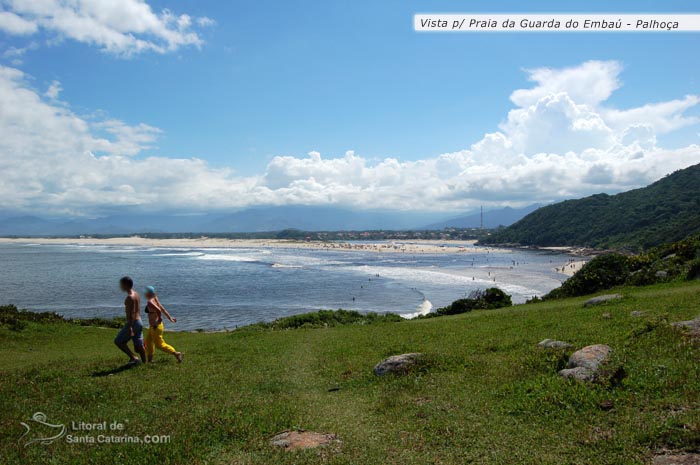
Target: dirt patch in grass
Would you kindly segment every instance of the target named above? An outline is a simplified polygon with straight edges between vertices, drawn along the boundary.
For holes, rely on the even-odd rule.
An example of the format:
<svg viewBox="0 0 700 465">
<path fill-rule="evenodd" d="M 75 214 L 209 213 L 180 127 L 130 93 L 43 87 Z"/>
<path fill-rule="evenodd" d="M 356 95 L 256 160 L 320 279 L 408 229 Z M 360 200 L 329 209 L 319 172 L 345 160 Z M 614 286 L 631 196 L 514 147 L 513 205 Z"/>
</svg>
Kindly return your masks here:
<svg viewBox="0 0 700 465">
<path fill-rule="evenodd" d="M 671 454 L 657 455 L 653 460 L 653 465 L 700 465 L 700 454 L 688 454 L 683 453 L 679 454 Z"/>
<path fill-rule="evenodd" d="M 288 451 L 307 449 L 311 449 L 329 445 L 339 445 L 340 442 L 335 434 L 314 432 L 301 430 L 293 430 L 291 431 L 285 431 L 275 435 L 270 442 L 274 446 L 283 448 Z"/>
</svg>

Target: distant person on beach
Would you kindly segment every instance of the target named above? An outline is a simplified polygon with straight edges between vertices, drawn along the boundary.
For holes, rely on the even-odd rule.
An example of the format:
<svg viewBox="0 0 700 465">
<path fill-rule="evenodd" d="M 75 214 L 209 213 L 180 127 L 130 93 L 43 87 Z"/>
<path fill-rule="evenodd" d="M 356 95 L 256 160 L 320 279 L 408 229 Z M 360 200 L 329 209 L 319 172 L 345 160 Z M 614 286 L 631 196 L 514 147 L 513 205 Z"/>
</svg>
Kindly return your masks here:
<svg viewBox="0 0 700 465">
<path fill-rule="evenodd" d="M 146 340 L 146 351 L 149 363 L 153 361 L 155 348 L 172 355 L 177 359 L 178 363 L 183 361 L 183 354 L 177 351 L 171 346 L 165 342 L 163 337 L 164 329 L 163 320 L 162 316 L 165 315 L 171 323 L 176 323 L 177 319 L 173 318 L 160 302 L 153 286 L 147 286 L 144 295 L 148 299 L 145 310 L 149 317 L 149 328 Z"/>
<path fill-rule="evenodd" d="M 138 293 L 133 289 L 134 283 L 130 277 L 126 276 L 120 279 L 120 289 L 128 295 L 124 302 L 125 306 L 126 324 L 119 332 L 114 341 L 115 345 L 125 353 L 130 358 L 129 365 L 134 365 L 144 362 L 146 358 L 143 337 L 143 327 L 140 314 L 140 298 Z M 129 349 L 128 344 L 129 340 L 133 341 L 134 351 L 140 355 L 141 359 L 138 358 L 136 354 Z"/>
</svg>

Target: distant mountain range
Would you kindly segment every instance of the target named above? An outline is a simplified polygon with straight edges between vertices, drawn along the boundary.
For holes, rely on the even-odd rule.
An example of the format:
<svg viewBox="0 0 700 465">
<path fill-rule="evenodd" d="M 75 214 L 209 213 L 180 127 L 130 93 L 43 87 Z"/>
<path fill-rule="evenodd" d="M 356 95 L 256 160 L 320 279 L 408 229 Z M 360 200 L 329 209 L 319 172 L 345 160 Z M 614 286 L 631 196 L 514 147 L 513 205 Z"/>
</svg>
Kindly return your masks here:
<svg viewBox="0 0 700 465">
<path fill-rule="evenodd" d="M 577 200 L 570 200 L 540 208 L 511 226 L 494 234 L 483 242 L 543 246 L 586 246 L 604 248 L 621 247 L 633 250 L 645 249 L 657 245 L 681 240 L 692 234 L 700 233 L 700 164 L 676 172 L 646 187 L 614 195 L 600 194 Z"/>
<path fill-rule="evenodd" d="M 334 207 L 294 206 L 258 207 L 226 214 L 177 215 L 173 214 L 121 214 L 92 219 L 51 219 L 0 212 L 0 236 L 66 236 L 102 234 L 109 235 L 147 233 L 224 233 L 280 231 L 286 229 L 296 229 L 308 231 L 366 230 L 443 229 L 449 227 L 471 228 L 480 226 L 479 212 L 474 212 L 445 220 L 442 213 L 427 213 L 372 211 L 357 211 Z M 484 212 L 485 227 L 512 224 L 538 206 L 532 206 L 524 209 L 507 208 Z"/>
<path fill-rule="evenodd" d="M 530 213 L 541 207 L 541 204 L 535 204 L 519 209 L 508 207 L 500 209 L 484 211 L 483 218 L 483 226 L 488 229 L 495 228 L 502 226 L 508 226 L 518 221 Z M 475 211 L 462 216 L 455 217 L 441 222 L 430 224 L 421 229 L 439 230 L 447 228 L 477 228 L 481 226 L 481 211 Z"/>
<path fill-rule="evenodd" d="M 288 206 L 278 207 L 260 207 L 252 208 L 222 216 L 202 224 L 202 231 L 211 232 L 249 232 L 278 231 L 292 228 L 307 231 L 366 230 L 389 229 L 397 230 L 414 228 L 418 225 L 439 219 L 445 215 L 430 213 L 395 212 L 383 211 L 358 211 L 334 207 Z"/>
<path fill-rule="evenodd" d="M 117 215 L 93 219 L 47 219 L 34 216 L 5 216 L 0 218 L 0 235 L 5 236 L 68 236 L 86 234 L 127 234 L 143 232 L 184 232 L 195 230 L 203 216 L 194 217 L 171 215 Z"/>
</svg>

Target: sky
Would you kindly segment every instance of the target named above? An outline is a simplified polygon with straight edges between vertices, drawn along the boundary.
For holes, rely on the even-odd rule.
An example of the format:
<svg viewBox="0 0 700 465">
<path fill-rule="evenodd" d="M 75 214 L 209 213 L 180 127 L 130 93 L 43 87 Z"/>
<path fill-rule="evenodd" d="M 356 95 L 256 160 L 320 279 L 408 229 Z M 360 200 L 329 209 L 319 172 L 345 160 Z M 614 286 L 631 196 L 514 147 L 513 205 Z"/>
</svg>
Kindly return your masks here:
<svg viewBox="0 0 700 465">
<path fill-rule="evenodd" d="M 226 211 L 265 205 L 338 205 L 344 208 L 449 212 L 550 202 L 602 192 L 613 193 L 645 185 L 677 170 L 700 162 L 700 33 L 417 33 L 411 19 L 416 13 L 601 12 L 655 12 L 700 13 L 697 1 L 510 1 L 324 0 L 272 1 L 0 0 L 0 210 L 55 216 L 95 216 L 122 211 L 195 212 Z"/>
</svg>

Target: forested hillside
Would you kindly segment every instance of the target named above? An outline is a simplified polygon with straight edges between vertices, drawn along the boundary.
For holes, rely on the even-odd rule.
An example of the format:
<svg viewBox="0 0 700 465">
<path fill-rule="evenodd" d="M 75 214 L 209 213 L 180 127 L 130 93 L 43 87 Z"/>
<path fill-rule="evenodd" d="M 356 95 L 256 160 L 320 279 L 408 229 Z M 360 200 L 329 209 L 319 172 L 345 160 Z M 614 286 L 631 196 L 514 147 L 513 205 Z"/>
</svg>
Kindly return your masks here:
<svg viewBox="0 0 700 465">
<path fill-rule="evenodd" d="M 700 164 L 678 171 L 646 187 L 614 195 L 599 194 L 577 200 L 571 200 L 540 208 L 513 225 L 491 235 L 484 243 L 515 244 L 537 246 L 583 246 L 603 248 L 626 248 L 632 250 L 641 250 L 661 244 L 677 241 L 700 231 Z"/>
</svg>

